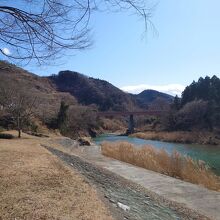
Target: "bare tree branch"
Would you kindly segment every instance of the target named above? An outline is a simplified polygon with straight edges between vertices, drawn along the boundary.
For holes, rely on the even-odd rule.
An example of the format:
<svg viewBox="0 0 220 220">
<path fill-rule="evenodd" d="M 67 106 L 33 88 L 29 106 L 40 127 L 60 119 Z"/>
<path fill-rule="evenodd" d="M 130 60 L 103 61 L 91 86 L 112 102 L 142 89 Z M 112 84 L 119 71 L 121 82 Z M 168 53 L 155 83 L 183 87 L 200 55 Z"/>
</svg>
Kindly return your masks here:
<svg viewBox="0 0 220 220">
<path fill-rule="evenodd" d="M 43 64 L 50 59 L 60 58 L 59 57 L 64 50 L 82 50 L 91 46 L 92 41 L 91 41 L 89 24 L 92 13 L 98 10 L 103 11 L 108 10 L 115 11 L 119 11 L 123 10 L 130 11 L 140 16 L 144 19 L 145 25 L 150 24 L 151 8 L 147 8 L 148 4 L 143 0 L 98 0 L 100 1 L 92 0 L 20 0 L 12 2 L 2 0 L 0 4 L 0 45 L 4 46 L 0 50 L 2 55 L 14 60 L 27 61 L 35 60 L 38 64 Z M 3 48 L 8 48 L 11 50 L 6 53 Z"/>
</svg>

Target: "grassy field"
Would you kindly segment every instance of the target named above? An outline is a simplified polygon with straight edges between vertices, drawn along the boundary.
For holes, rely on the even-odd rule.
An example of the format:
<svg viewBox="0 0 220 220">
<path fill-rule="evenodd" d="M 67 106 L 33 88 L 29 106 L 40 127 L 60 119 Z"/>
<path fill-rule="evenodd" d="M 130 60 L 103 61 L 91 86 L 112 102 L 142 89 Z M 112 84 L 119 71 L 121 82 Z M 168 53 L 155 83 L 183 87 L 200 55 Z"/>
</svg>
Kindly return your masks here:
<svg viewBox="0 0 220 220">
<path fill-rule="evenodd" d="M 205 187 L 213 190 L 220 191 L 220 178 L 215 175 L 211 170 L 209 170 L 203 161 L 195 161 L 188 157 L 182 157 L 179 153 L 175 151 L 170 155 L 164 150 L 160 150 L 155 148 L 151 146 L 144 146 L 141 148 L 137 148 L 133 145 L 129 143 L 125 142 L 103 142 L 101 146 L 101 150 L 103 155 L 135 165 L 141 167 L 164 174 L 173 177 L 177 178 L 193 183 L 201 185 Z"/>
<path fill-rule="evenodd" d="M 170 142 L 183 143 L 189 143 L 208 144 L 220 144 L 220 139 L 219 139 L 215 137 L 217 136 L 210 132 L 193 132 L 181 131 L 167 132 L 163 131 L 159 132 L 150 131 L 146 132 L 140 132 L 132 134 L 131 136 L 144 139 L 151 140 L 157 140 Z"/>
<path fill-rule="evenodd" d="M 84 220 L 108 220 L 112 219 L 108 211 L 103 202 L 99 199 L 95 190 L 76 172 L 69 168 L 40 145 L 41 141 L 46 142 L 47 138 L 38 138 L 23 134 L 23 138 L 19 140 L 18 139 L 6 140 L 0 140 L 0 219 L 3 220 L 15 219 L 19 220 L 28 219 L 58 219 L 67 220 L 71 219 Z"/>
</svg>

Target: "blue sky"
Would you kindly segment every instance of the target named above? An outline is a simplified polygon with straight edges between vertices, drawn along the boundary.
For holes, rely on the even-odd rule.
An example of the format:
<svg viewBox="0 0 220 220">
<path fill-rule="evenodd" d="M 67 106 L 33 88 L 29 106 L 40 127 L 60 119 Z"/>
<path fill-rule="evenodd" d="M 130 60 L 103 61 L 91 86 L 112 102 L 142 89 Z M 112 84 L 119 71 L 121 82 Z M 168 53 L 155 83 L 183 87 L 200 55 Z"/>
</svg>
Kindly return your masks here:
<svg viewBox="0 0 220 220">
<path fill-rule="evenodd" d="M 213 75 L 220 77 L 220 18 L 219 7 L 220 9 L 220 1 L 218 0 L 163 0 L 159 1 L 153 16 L 152 21 L 156 28 L 158 35 L 150 30 L 144 34 L 144 23 L 138 18 L 127 13 L 100 13 L 93 16 L 91 23 L 93 30 L 94 45 L 88 50 L 76 53 L 74 56 L 63 58 L 61 65 L 44 67 L 28 66 L 25 68 L 39 75 L 49 75 L 53 73 L 57 73 L 61 70 L 74 70 L 96 78 L 104 79 L 119 87 L 132 92 L 136 92 L 148 87 L 171 93 L 175 93 L 175 89 L 169 91 L 169 84 L 178 84 L 176 88 L 182 89 L 193 81 L 198 79 L 200 76 Z M 174 89 L 175 85 L 170 86 Z"/>
</svg>

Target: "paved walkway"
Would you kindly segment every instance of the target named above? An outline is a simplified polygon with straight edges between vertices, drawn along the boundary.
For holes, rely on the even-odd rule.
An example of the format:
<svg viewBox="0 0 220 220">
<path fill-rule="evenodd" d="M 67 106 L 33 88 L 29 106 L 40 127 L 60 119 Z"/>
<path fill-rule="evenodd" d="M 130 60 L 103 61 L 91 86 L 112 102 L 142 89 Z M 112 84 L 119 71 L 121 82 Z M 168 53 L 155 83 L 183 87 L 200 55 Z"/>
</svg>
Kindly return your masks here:
<svg viewBox="0 0 220 220">
<path fill-rule="evenodd" d="M 206 189 L 200 186 L 186 182 L 173 178 L 151 171 L 141 168 L 119 161 L 109 158 L 104 157 L 100 154 L 100 150 L 98 146 L 89 146 L 91 147 L 86 147 L 76 153 L 80 156 L 93 163 L 100 166 L 121 176 L 136 183 L 149 190 L 171 201 L 184 204 L 186 207 L 196 211 L 212 219 L 220 220 L 220 193 Z"/>
</svg>

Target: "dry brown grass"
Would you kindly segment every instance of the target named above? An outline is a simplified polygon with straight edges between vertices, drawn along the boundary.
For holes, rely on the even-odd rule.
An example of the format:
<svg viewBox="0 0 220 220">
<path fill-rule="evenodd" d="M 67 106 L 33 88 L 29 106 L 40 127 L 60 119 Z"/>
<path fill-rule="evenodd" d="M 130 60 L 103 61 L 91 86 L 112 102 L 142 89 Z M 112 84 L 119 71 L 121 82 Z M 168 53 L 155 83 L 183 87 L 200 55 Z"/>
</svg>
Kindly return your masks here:
<svg viewBox="0 0 220 220">
<path fill-rule="evenodd" d="M 8 140 L 0 140 L 0 219 L 3 220 L 15 219 L 19 220 L 24 219 L 57 219 L 63 219 L 68 220 L 72 219 L 87 220 L 95 220 L 112 219 L 105 206 L 98 197 L 96 191 L 77 173 L 65 165 L 48 151 L 39 145 L 41 141 L 46 141 L 46 139 L 33 137 L 23 134 L 23 138 L 19 140 L 18 139 Z"/>
<path fill-rule="evenodd" d="M 101 146 L 102 154 L 106 156 L 110 157 L 141 167 L 167 175 L 187 181 L 193 183 L 201 185 L 205 187 L 213 190 L 220 191 L 220 178 L 213 173 L 208 168 L 203 161 L 195 161 L 189 157 L 181 156 L 178 152 L 174 151 L 170 156 L 165 150 L 157 149 L 151 146 L 145 146 L 138 148 L 131 144 L 126 142 L 103 142 Z"/>
<path fill-rule="evenodd" d="M 213 134 L 214 133 L 206 132 L 190 132 L 184 131 L 164 132 L 165 131 L 159 132 L 149 131 L 147 132 L 139 132 L 131 135 L 131 136 L 144 139 L 153 140 L 158 140 L 170 142 L 185 143 L 190 143 L 209 144 L 217 144 L 219 143 L 219 139 L 218 141 Z"/>
</svg>

